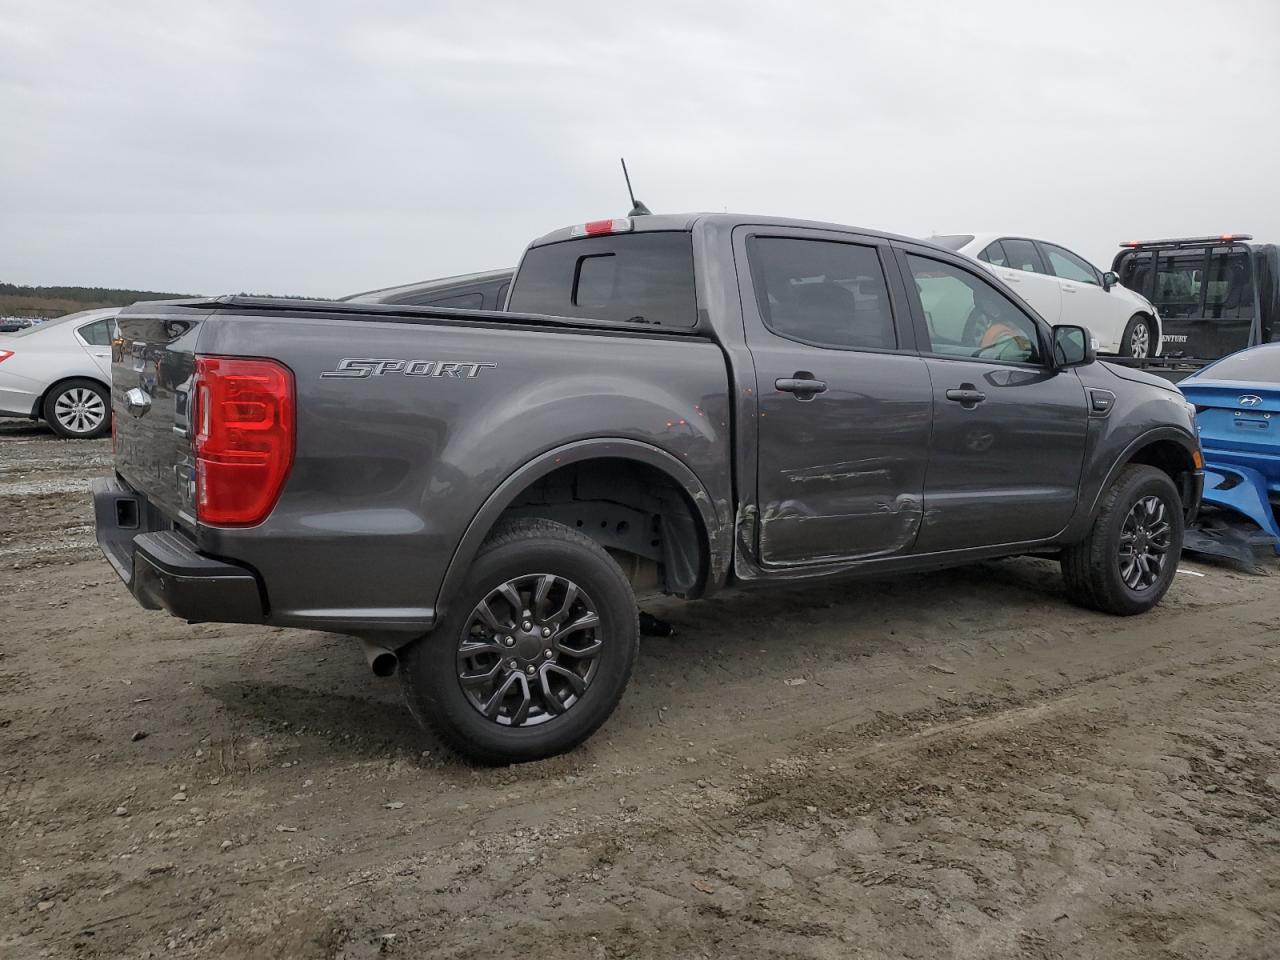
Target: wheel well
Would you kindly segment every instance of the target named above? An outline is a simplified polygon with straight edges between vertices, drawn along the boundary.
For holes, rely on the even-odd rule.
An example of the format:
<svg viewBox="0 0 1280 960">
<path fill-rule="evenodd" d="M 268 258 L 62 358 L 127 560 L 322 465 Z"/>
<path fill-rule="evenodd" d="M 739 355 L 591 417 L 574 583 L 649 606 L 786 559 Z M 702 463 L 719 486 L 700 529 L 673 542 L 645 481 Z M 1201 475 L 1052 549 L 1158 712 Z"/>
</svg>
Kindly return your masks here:
<svg viewBox="0 0 1280 960">
<path fill-rule="evenodd" d="M 538 517 L 564 524 L 595 540 L 619 561 L 637 589 L 654 588 L 683 597 L 695 597 L 703 591 L 708 567 L 707 533 L 695 508 L 677 481 L 655 466 L 620 458 L 599 458 L 567 464 L 533 482 L 517 495 L 496 522 L 516 517 Z"/>
<path fill-rule="evenodd" d="M 31 415 L 33 419 L 42 419 L 45 400 L 58 386 L 74 381 L 86 381 L 94 383 L 103 389 L 108 397 L 108 413 L 110 413 L 110 402 L 111 386 L 98 378 L 90 376 L 71 376 L 61 378 L 53 382 L 40 394 L 35 403 Z"/>
<path fill-rule="evenodd" d="M 1196 468 L 1191 454 L 1183 445 L 1172 440 L 1156 440 L 1135 452 L 1128 462 L 1153 466 L 1168 474 L 1178 488 L 1184 503 L 1188 502 L 1191 495 L 1191 482 Z"/>
</svg>

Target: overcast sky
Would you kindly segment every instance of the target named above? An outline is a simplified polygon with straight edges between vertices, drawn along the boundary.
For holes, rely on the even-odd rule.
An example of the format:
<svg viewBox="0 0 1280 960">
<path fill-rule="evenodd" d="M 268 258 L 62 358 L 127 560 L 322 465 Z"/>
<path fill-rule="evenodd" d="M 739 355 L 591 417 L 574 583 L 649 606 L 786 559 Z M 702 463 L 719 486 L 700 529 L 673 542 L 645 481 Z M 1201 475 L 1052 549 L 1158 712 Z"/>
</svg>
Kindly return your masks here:
<svg viewBox="0 0 1280 960">
<path fill-rule="evenodd" d="M 559 226 L 627 211 L 617 156 L 626 155 L 638 194 L 655 211 L 722 210 L 815 218 L 918 235 L 986 229 L 1015 231 L 1061 242 L 1106 268 L 1118 242 L 1133 238 L 1242 231 L 1280 241 L 1280 3 L 1189 3 L 773 2 L 749 3 L 313 2 L 0 0 L 0 280 L 16 283 L 98 285 L 210 294 L 243 291 L 326 296 L 515 263 L 527 239 Z"/>
</svg>

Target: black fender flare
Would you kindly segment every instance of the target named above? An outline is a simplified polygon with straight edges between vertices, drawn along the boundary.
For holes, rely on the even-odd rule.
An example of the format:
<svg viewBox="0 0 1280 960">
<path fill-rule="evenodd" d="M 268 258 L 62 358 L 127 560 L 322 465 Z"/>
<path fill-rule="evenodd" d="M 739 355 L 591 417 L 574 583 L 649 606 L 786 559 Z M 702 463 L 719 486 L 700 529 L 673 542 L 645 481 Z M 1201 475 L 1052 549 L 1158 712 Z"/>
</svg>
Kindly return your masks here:
<svg viewBox="0 0 1280 960">
<path fill-rule="evenodd" d="M 1114 461 L 1092 499 L 1087 514 L 1088 522 L 1092 523 L 1097 514 L 1102 497 L 1112 484 L 1121 470 L 1131 462 L 1134 455 L 1141 449 L 1155 442 L 1166 440 L 1174 441 L 1185 449 L 1194 472 L 1202 472 L 1202 467 L 1196 465 L 1199 448 L 1198 440 L 1187 432 L 1172 426 L 1163 426 L 1148 430 L 1132 440 Z"/>
<path fill-rule="evenodd" d="M 724 555 L 718 547 L 722 534 L 712 499 L 696 474 L 673 455 L 653 445 L 624 438 L 598 438 L 573 442 L 550 450 L 532 459 L 512 473 L 490 494 L 469 524 L 453 554 L 437 594 L 434 620 L 436 624 L 446 615 L 449 601 L 459 588 L 486 538 L 501 514 L 533 482 L 566 465 L 587 460 L 607 458 L 635 461 L 661 470 L 682 488 L 699 514 L 706 536 L 706 547 L 710 561 L 708 587 L 720 580 L 717 558 Z"/>
</svg>

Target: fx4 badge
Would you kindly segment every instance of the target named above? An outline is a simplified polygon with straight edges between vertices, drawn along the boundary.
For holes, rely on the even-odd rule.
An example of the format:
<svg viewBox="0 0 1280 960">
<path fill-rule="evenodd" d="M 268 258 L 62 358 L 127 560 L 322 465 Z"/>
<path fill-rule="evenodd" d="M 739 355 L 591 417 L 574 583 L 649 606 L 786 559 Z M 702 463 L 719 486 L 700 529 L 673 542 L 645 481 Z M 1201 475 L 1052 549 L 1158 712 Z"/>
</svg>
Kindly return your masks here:
<svg viewBox="0 0 1280 960">
<path fill-rule="evenodd" d="M 497 368 L 497 362 L 413 360 L 361 358 L 342 358 L 335 369 L 324 371 L 319 375 L 323 378 L 365 378 L 397 373 L 405 376 L 460 379 L 476 379 L 484 368 Z"/>
</svg>

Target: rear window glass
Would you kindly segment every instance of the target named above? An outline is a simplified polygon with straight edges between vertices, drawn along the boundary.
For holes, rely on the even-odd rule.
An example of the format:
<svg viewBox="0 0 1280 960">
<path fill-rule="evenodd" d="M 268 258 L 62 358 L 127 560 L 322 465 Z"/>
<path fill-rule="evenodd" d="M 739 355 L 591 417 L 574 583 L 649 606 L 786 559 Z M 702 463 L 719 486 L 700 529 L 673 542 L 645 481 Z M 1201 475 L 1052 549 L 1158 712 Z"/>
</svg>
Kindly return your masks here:
<svg viewBox="0 0 1280 960">
<path fill-rule="evenodd" d="M 1118 272 L 1120 283 L 1127 288 L 1146 295 L 1151 276 L 1153 256 L 1148 252 L 1124 253 L 1120 259 Z"/>
<path fill-rule="evenodd" d="M 697 315 L 691 234 L 683 231 L 623 234 L 570 240 L 528 249 L 510 293 L 509 311 L 651 324 L 687 328 L 696 325 Z"/>
<path fill-rule="evenodd" d="M 1164 318 L 1179 318 L 1199 315 L 1204 277 L 1205 253 L 1203 249 L 1159 252 L 1154 287 L 1151 299 Z"/>
<path fill-rule="evenodd" d="M 954 251 L 958 251 L 974 239 L 974 235 L 938 235 L 930 238 L 931 242 L 938 245 Z"/>
<path fill-rule="evenodd" d="M 1206 379 L 1215 379 L 1276 384 L 1280 382 L 1280 349 L 1269 347 L 1265 349 L 1247 350 L 1227 357 L 1213 365 L 1204 375 Z"/>
</svg>

